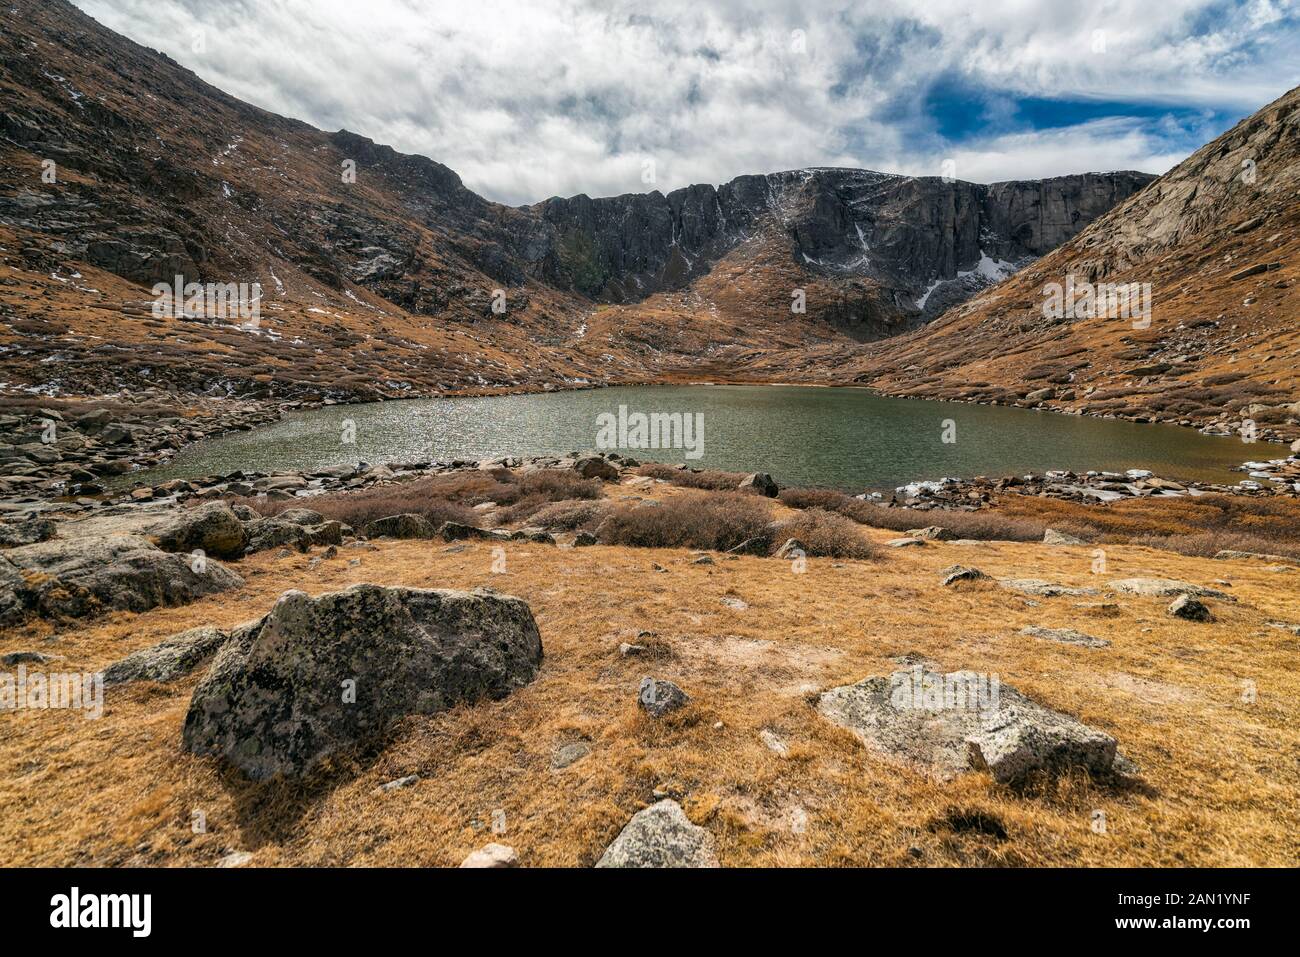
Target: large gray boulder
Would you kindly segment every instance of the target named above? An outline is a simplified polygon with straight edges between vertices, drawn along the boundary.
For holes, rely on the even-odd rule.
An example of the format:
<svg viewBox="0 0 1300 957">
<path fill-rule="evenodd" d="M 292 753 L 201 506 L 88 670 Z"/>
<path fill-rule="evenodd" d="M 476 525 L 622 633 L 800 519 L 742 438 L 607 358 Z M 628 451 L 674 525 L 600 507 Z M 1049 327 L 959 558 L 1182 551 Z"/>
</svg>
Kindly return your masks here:
<svg viewBox="0 0 1300 957">
<path fill-rule="evenodd" d="M 140 536 L 123 535 L 56 540 L 10 549 L 3 554 L 4 568 L 0 568 L 0 613 L 12 622 L 30 611 L 48 618 L 79 618 L 107 611 L 122 610 L 141 612 L 160 606 L 184 605 L 205 596 L 242 586 L 242 578 L 215 560 L 165 552 Z"/>
<path fill-rule="evenodd" d="M 212 657 L 231 634 L 210 626 L 202 626 L 174 635 L 155 645 L 136 652 L 108 666 L 102 674 L 105 686 L 140 680 L 163 682 L 173 681 L 190 673 Z"/>
<path fill-rule="evenodd" d="M 433 524 L 417 513 L 403 513 L 374 520 L 365 526 L 366 535 L 371 538 L 384 537 L 402 539 L 429 539 L 434 537 L 437 530 Z"/>
<path fill-rule="evenodd" d="M 247 539 L 244 525 L 226 502 L 207 502 L 193 509 L 179 510 L 153 530 L 150 537 L 163 550 L 171 552 L 191 552 L 197 550 L 218 558 L 237 558 L 243 555 Z"/>
<path fill-rule="evenodd" d="M 672 799 L 665 799 L 635 814 L 606 850 L 595 866 L 599 868 L 715 868 L 719 866 L 712 836 L 707 830 L 690 822 L 681 807 Z"/>
<path fill-rule="evenodd" d="M 350 533 L 349 527 L 337 521 L 327 520 L 315 525 L 306 525 L 276 516 L 271 518 L 259 518 L 245 524 L 248 536 L 245 552 L 250 553 L 278 547 L 293 546 L 304 552 L 312 545 L 340 545 L 344 535 Z"/>
<path fill-rule="evenodd" d="M 943 674 L 919 666 L 887 676 L 870 677 L 853 685 L 834 688 L 819 696 L 818 711 L 830 721 L 853 732 L 869 749 L 919 765 L 941 778 L 986 769 L 1001 783 L 1018 784 L 1035 771 L 1058 773 L 1077 766 L 1099 775 L 1112 771 L 1116 756 L 1116 741 L 1110 735 L 1031 700 L 993 678 L 968 671 Z"/>
<path fill-rule="evenodd" d="M 488 593 L 360 585 L 314 598 L 298 591 L 287 591 L 263 618 L 235 629 L 194 692 L 183 730 L 183 747 L 194 754 L 222 756 L 254 779 L 301 775 L 328 755 L 367 741 L 403 715 L 438 713 L 462 702 L 501 698 L 535 678 L 542 656 L 542 641 L 528 604 L 517 598 Z"/>
</svg>

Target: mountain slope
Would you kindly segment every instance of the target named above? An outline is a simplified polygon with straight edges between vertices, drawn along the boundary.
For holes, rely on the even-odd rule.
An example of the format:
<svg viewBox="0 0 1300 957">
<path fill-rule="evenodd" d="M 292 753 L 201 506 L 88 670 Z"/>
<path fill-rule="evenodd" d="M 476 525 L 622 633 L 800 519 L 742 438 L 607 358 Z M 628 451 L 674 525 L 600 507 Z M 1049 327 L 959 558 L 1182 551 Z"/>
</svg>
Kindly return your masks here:
<svg viewBox="0 0 1300 957">
<path fill-rule="evenodd" d="M 1220 431 L 1239 431 L 1248 418 L 1260 435 L 1300 436 L 1300 87 L 1271 103 L 1192 155 L 1173 170 L 1092 223 L 1075 238 L 985 294 L 962 305 L 921 330 L 892 341 L 872 355 L 859 352 L 845 364 L 845 377 L 893 393 L 1014 402 L 1088 414 L 1113 414 L 1207 426 Z M 1084 283 L 1149 284 L 1152 306 L 1146 323 L 1116 310 L 1089 318 L 1085 307 L 1060 317 L 1045 309 L 1050 293 L 1072 281 L 1081 290 Z"/>
<path fill-rule="evenodd" d="M 1139 173 L 1093 174 L 990 186 L 849 170 L 807 170 L 738 178 L 729 184 L 599 199 L 577 196 L 512 209 L 467 190 L 452 170 L 422 156 L 405 156 L 350 131 L 327 133 L 237 101 L 161 55 L 114 34 L 62 0 L 19 0 L 0 11 L 0 265 L 0 383 L 41 391 L 93 392 L 155 384 L 182 391 L 331 398 L 369 398 L 441 392 L 493 391 L 654 379 L 699 365 L 743 375 L 743 357 L 755 349 L 793 351 L 879 339 L 916 325 L 1066 239 L 1150 179 Z M 152 285 L 188 281 L 261 284 L 258 325 L 211 314 L 157 314 Z M 790 311 L 795 289 L 806 294 L 806 313 Z"/>
</svg>

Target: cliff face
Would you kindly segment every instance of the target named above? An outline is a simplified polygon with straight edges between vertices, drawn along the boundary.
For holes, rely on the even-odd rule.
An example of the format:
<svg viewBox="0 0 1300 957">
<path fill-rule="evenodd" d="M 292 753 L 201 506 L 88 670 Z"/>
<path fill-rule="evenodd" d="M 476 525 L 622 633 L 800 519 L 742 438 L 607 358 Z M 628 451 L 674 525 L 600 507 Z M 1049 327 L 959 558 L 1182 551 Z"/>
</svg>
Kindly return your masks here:
<svg viewBox="0 0 1300 957">
<path fill-rule="evenodd" d="M 719 187 L 693 186 L 664 195 L 658 192 L 597 199 L 584 196 L 549 200 L 533 208 L 553 230 L 555 255 L 541 275 L 605 302 L 634 302 L 655 291 L 683 288 L 732 250 L 766 229 L 784 237 L 793 261 L 817 276 L 870 278 L 895 294 L 897 308 L 933 315 L 941 299 L 947 306 L 1073 237 L 1093 219 L 1146 185 L 1154 177 L 1134 172 L 1077 175 L 1044 180 L 983 185 L 932 178 L 914 178 L 850 169 L 813 169 L 739 178 Z M 947 287 L 932 304 L 925 293 Z"/>
</svg>

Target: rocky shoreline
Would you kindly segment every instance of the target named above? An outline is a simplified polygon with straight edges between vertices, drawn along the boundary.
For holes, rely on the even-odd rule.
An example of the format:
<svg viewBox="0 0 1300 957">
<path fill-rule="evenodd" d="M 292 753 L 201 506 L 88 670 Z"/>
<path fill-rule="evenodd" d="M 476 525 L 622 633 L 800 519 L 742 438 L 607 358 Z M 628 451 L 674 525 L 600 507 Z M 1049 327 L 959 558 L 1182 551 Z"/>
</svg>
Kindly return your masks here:
<svg viewBox="0 0 1300 957">
<path fill-rule="evenodd" d="M 146 480 L 147 470 L 166 464 L 184 446 L 235 431 L 246 431 L 278 421 L 288 412 L 319 407 L 321 402 L 183 396 L 153 390 L 100 397 L 50 399 L 47 403 L 9 411 L 0 403 L 0 513 L 34 513 L 56 506 L 74 511 L 127 502 L 181 502 L 244 495 L 292 498 L 368 487 L 375 484 L 511 462 L 538 467 L 554 467 L 557 458 L 499 456 L 489 460 L 395 462 L 269 473 L 245 470 L 154 484 L 139 480 L 130 489 L 110 480 L 136 471 Z M 919 480 L 897 488 L 892 495 L 869 491 L 857 496 L 892 506 L 926 510 L 936 508 L 978 509 L 988 506 L 996 494 L 1036 495 L 1087 503 L 1104 503 L 1121 499 L 1212 494 L 1256 496 L 1300 495 L 1300 440 L 1295 441 L 1289 457 L 1246 462 L 1239 468 L 1249 476 L 1236 485 L 1174 481 L 1137 468 L 1125 472 L 1049 470 L 1036 475 Z M 1040 403 L 1023 407 L 1066 414 L 1091 414 L 1051 408 Z M 1271 429 L 1262 431 L 1260 441 L 1280 441 Z M 1203 434 L 1231 434 L 1203 426 Z M 1195 427 L 1191 421 L 1167 423 Z"/>
</svg>

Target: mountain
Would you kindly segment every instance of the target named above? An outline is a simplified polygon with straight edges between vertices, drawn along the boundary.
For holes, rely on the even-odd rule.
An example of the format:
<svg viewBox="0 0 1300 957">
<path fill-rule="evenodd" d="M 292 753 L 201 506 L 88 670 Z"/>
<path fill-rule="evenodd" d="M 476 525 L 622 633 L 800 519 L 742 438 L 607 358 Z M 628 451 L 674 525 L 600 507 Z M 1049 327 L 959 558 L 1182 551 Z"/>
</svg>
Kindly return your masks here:
<svg viewBox="0 0 1300 957">
<path fill-rule="evenodd" d="M 972 299 L 924 328 L 891 341 L 884 350 L 837 355 L 845 378 L 889 392 L 1042 406 L 1056 410 L 1193 424 L 1238 433 L 1250 419 L 1257 433 L 1295 439 L 1300 433 L 1300 93 L 1298 87 L 1244 120 L 1135 195 L 1116 205 L 1068 242 L 978 298 Z M 1069 283 L 1148 287 L 1152 305 L 1145 322 L 1123 317 L 1122 310 L 1089 317 L 1086 308 L 1064 316 L 1048 306 L 1053 292 Z"/>
<path fill-rule="evenodd" d="M 168 58 L 115 34 L 62 0 L 19 0 L 0 11 L 0 253 L 8 275 L 0 283 L 0 383 L 39 391 L 96 392 L 150 385 L 195 392 L 357 399 L 451 392 L 492 392 L 709 374 L 744 377 L 755 351 L 798 355 L 809 348 L 844 348 L 910 330 L 1049 251 L 1150 181 L 1141 173 L 1093 174 L 989 185 L 841 169 L 814 169 L 740 177 L 727 184 L 597 199 L 579 196 L 512 208 L 477 196 L 449 168 L 425 157 L 404 155 L 352 131 L 324 132 L 231 98 Z M 153 284 L 183 282 L 260 284 L 257 324 L 195 309 L 159 312 Z M 805 311 L 790 308 L 801 293 Z"/>
</svg>

